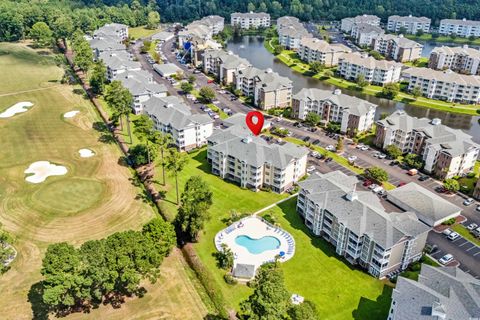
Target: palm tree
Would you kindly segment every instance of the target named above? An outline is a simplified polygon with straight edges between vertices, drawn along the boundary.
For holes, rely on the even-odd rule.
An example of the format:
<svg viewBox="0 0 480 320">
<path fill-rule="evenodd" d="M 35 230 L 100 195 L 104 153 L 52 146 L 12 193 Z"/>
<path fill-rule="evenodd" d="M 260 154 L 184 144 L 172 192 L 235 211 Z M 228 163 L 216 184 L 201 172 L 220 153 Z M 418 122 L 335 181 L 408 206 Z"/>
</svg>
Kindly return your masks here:
<svg viewBox="0 0 480 320">
<path fill-rule="evenodd" d="M 147 147 L 147 151 L 148 163 L 151 164 L 151 158 L 150 153 L 149 142 L 154 142 L 151 140 L 155 140 L 155 135 L 159 132 L 155 130 L 153 121 L 146 115 L 141 115 L 139 118 L 133 121 L 135 125 L 134 128 L 134 133 L 136 134 L 140 141 L 145 143 Z"/>
<path fill-rule="evenodd" d="M 125 88 L 121 82 L 116 80 L 106 86 L 104 96 L 105 100 L 116 116 L 120 117 L 120 123 L 123 130 L 123 124 L 121 119 L 122 115 L 126 117 L 128 133 L 130 139 L 130 143 L 132 143 L 132 138 L 130 126 L 129 115 L 131 111 L 131 106 L 133 102 L 133 97 L 129 90 Z"/>
<path fill-rule="evenodd" d="M 168 151 L 166 159 L 166 166 L 167 170 L 171 172 L 171 174 L 175 177 L 176 185 L 176 197 L 177 199 L 176 203 L 178 206 L 179 202 L 178 177 L 178 175 L 184 168 L 188 160 L 188 159 L 185 155 L 181 153 L 175 148 L 169 148 Z"/>
<path fill-rule="evenodd" d="M 169 147 L 169 146 L 173 144 L 173 139 L 171 135 L 156 131 L 157 135 L 153 136 L 151 142 L 154 143 L 159 146 L 161 154 L 161 163 L 162 169 L 163 183 L 164 187 L 166 182 L 165 175 L 165 168 L 166 164 L 165 160 L 164 153 Z"/>
</svg>

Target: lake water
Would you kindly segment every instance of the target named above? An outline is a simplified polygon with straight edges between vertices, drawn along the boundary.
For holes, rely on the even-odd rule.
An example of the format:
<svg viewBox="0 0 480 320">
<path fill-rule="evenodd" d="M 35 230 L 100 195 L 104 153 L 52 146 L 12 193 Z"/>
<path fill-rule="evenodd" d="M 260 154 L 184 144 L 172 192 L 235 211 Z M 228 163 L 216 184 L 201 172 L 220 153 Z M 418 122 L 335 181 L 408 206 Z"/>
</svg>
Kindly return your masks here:
<svg viewBox="0 0 480 320">
<path fill-rule="evenodd" d="M 251 62 L 253 66 L 263 69 L 269 68 L 281 75 L 290 78 L 293 82 L 294 87 L 293 92 L 296 93 L 303 88 L 310 88 L 314 87 L 326 90 L 334 90 L 335 86 L 326 83 L 319 80 L 304 76 L 294 71 L 281 62 L 265 49 L 262 37 L 254 36 L 232 38 L 227 44 L 227 49 Z M 452 113 L 420 107 L 376 97 L 352 90 L 342 89 L 342 92 L 351 95 L 364 99 L 378 105 L 376 115 L 376 119 L 380 118 L 382 113 L 386 113 L 390 114 L 396 110 L 404 110 L 408 115 L 419 117 L 425 117 L 430 119 L 437 118 L 441 119 L 442 123 L 453 128 L 460 129 L 472 135 L 474 140 L 480 143 L 480 116 L 472 116 Z"/>
<path fill-rule="evenodd" d="M 436 47 L 446 46 L 449 47 L 456 47 L 463 46 L 462 44 L 450 43 L 442 43 L 430 42 L 416 41 L 422 44 L 424 46 L 422 52 L 422 57 L 429 57 L 432 50 Z M 471 45 L 468 46 L 475 49 L 479 49 L 480 47 L 478 46 L 469 46 Z"/>
</svg>

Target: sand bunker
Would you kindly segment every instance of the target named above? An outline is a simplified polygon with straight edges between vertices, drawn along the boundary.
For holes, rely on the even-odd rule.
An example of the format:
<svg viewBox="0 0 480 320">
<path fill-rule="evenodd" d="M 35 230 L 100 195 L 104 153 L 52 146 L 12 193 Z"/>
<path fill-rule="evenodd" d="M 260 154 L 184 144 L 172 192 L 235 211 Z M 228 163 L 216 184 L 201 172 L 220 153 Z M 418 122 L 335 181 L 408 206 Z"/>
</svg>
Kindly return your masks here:
<svg viewBox="0 0 480 320">
<path fill-rule="evenodd" d="M 38 161 L 31 164 L 23 173 L 30 174 L 24 179 L 31 183 L 40 183 L 45 181 L 49 176 L 64 175 L 67 173 L 67 168 L 63 166 L 53 164 L 48 161 Z"/>
<path fill-rule="evenodd" d="M 88 158 L 94 156 L 95 154 L 92 150 L 88 149 L 81 149 L 78 151 L 80 155 L 80 157 L 84 158 Z"/>
<path fill-rule="evenodd" d="M 19 102 L 9 108 L 2 113 L 0 113 L 0 118 L 7 118 L 12 117 L 16 114 L 25 112 L 29 110 L 29 108 L 33 106 L 33 103 L 29 102 Z"/>
<path fill-rule="evenodd" d="M 72 111 L 67 112 L 64 114 L 64 118 L 72 118 L 81 111 L 77 110 L 74 110 Z"/>
</svg>

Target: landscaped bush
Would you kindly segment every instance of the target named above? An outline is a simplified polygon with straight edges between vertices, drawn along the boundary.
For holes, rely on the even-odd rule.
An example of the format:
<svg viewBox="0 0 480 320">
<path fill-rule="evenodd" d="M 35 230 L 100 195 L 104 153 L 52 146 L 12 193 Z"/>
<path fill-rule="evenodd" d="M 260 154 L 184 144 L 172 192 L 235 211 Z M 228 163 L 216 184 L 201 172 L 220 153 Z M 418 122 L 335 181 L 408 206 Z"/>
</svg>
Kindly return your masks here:
<svg viewBox="0 0 480 320">
<path fill-rule="evenodd" d="M 456 220 L 455 218 L 452 218 L 447 220 L 443 222 L 442 221 L 442 225 L 452 225 L 454 224 Z"/>
<path fill-rule="evenodd" d="M 235 285 L 239 282 L 229 273 L 226 273 L 224 276 L 224 279 L 227 284 L 231 285 Z"/>
<path fill-rule="evenodd" d="M 473 172 L 469 172 L 471 173 L 468 173 L 466 177 L 469 178 L 475 178 L 476 174 Z"/>
</svg>

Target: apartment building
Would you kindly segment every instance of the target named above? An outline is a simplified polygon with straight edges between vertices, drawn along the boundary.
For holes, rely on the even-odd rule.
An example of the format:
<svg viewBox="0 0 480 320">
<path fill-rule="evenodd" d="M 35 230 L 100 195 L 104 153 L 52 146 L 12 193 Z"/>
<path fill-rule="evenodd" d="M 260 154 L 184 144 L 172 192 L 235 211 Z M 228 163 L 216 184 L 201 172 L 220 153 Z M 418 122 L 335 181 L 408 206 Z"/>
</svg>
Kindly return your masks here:
<svg viewBox="0 0 480 320">
<path fill-rule="evenodd" d="M 274 143 L 270 144 L 260 137 L 252 136 L 248 128 L 244 125 L 234 125 L 222 130 L 216 130 L 208 139 L 207 159 L 211 165 L 212 173 L 223 179 L 230 180 L 239 183 L 241 187 L 248 188 L 257 191 L 263 188 L 268 188 L 277 193 L 282 193 L 290 188 L 306 174 L 306 169 L 308 149 L 288 142 L 281 145 Z"/>
<path fill-rule="evenodd" d="M 402 31 L 408 34 L 415 34 L 419 31 L 426 33 L 430 33 L 431 19 L 426 17 L 416 17 L 411 15 L 405 16 L 392 15 L 388 17 L 387 30 L 390 32 L 399 33 Z"/>
<path fill-rule="evenodd" d="M 480 77 L 471 75 L 465 75 L 456 73 L 450 70 L 440 71 L 427 68 L 419 68 L 413 67 L 402 71 L 402 77 L 409 82 L 408 89 L 410 91 L 417 87 L 421 89 L 423 96 L 428 98 L 441 100 L 450 102 L 471 103 L 476 104 L 480 102 Z"/>
<path fill-rule="evenodd" d="M 455 19 L 444 19 L 440 21 L 439 34 L 444 35 L 456 35 L 462 37 L 480 37 L 480 21 L 476 21 L 466 20 L 465 18 L 461 20 Z"/>
<path fill-rule="evenodd" d="M 259 28 L 267 28 L 271 26 L 270 15 L 267 13 L 261 12 L 237 13 L 231 13 L 231 25 L 236 26 L 242 29 Z"/>
<path fill-rule="evenodd" d="M 114 37 L 103 37 L 101 38 L 94 38 L 89 40 L 89 44 L 93 52 L 94 58 L 96 61 L 104 52 L 114 52 L 125 51 L 126 49 L 125 45 L 122 42 L 120 38 Z"/>
<path fill-rule="evenodd" d="M 285 16 L 278 18 L 276 22 L 277 28 L 278 29 L 280 29 L 287 26 L 296 25 L 300 25 L 302 24 L 298 18 L 290 16 Z"/>
<path fill-rule="evenodd" d="M 219 81 L 225 85 L 228 85 L 234 82 L 234 74 L 241 70 L 251 66 L 249 61 L 236 55 L 231 52 L 227 52 L 223 50 L 206 50 L 203 55 L 203 72 L 206 74 L 212 74 L 216 76 L 219 80 Z"/>
<path fill-rule="evenodd" d="M 402 64 L 397 62 L 382 60 L 377 60 L 370 56 L 356 52 L 354 53 L 343 54 L 339 59 L 338 68 L 337 73 L 346 79 L 355 81 L 360 75 L 364 76 L 366 81 L 373 84 L 382 85 L 398 82 L 400 79 Z"/>
<path fill-rule="evenodd" d="M 365 15 L 360 15 L 355 17 L 351 17 L 345 18 L 341 20 L 341 30 L 346 33 L 351 33 L 353 28 L 357 24 L 368 24 L 374 26 L 380 26 L 380 18 L 374 15 L 369 15 L 363 14 Z"/>
<path fill-rule="evenodd" d="M 312 37 L 312 35 L 304 28 L 302 24 L 296 24 L 292 25 L 284 26 L 277 29 L 278 35 L 279 44 L 287 49 L 291 50 L 295 50 L 295 51 L 299 49 L 302 38 L 307 37 Z"/>
<path fill-rule="evenodd" d="M 430 319 L 479 319 L 480 311 L 480 293 L 478 289 L 480 286 L 480 281 L 457 267 L 436 267 L 425 264 L 422 264 L 420 273 L 417 281 L 402 277 L 398 278 L 396 286 L 393 291 L 390 311 L 387 320 Z"/>
<path fill-rule="evenodd" d="M 179 150 L 186 151 L 200 147 L 207 144 L 207 140 L 211 135 L 213 131 L 213 120 L 208 116 L 204 114 L 192 114 L 188 106 L 176 96 L 170 96 L 166 97 L 152 97 L 143 103 L 143 112 L 149 116 L 153 121 L 156 129 L 166 134 L 170 134 Z"/>
<path fill-rule="evenodd" d="M 283 77 L 269 69 L 263 70 L 252 67 L 248 67 L 235 73 L 234 74 L 234 82 L 236 85 L 236 89 L 241 90 L 243 95 L 253 97 L 253 101 L 255 106 L 263 110 L 267 110 L 273 108 L 280 108 L 290 106 L 292 97 L 293 82 L 287 77 Z"/>
<path fill-rule="evenodd" d="M 213 35 L 213 27 L 209 25 L 203 23 L 198 20 L 186 25 L 182 30 L 178 32 L 178 44 L 180 48 L 184 48 L 186 43 L 192 43 L 194 39 L 202 43 L 212 39 Z"/>
<path fill-rule="evenodd" d="M 297 211 L 313 234 L 322 237 L 333 245 L 337 254 L 344 257 L 352 264 L 358 264 L 375 277 L 382 278 L 395 271 L 407 269 L 408 265 L 420 259 L 425 245 L 428 233 L 432 229 L 420 221 L 413 212 L 386 212 L 379 199 L 376 195 L 368 191 L 356 191 L 356 184 L 360 181 L 355 177 L 346 175 L 340 171 L 335 171 L 324 174 L 314 173 L 298 185 L 301 187 L 297 201 Z"/>
<path fill-rule="evenodd" d="M 452 177 L 457 175 L 462 176 L 467 174 L 472 171 L 480 152 L 480 145 L 474 142 L 471 136 L 458 129 L 453 129 L 441 124 L 440 119 L 436 119 L 418 118 L 407 115 L 403 110 L 398 110 L 386 118 L 376 122 L 376 132 L 374 143 L 377 146 L 384 149 L 390 145 L 394 145 L 401 149 L 403 153 L 413 153 L 422 156 L 425 171 L 443 179 Z"/>
<path fill-rule="evenodd" d="M 373 50 L 377 51 L 388 59 L 394 60 L 398 62 L 404 62 L 413 61 L 417 59 L 421 58 L 421 54 L 424 46 L 412 40 L 406 38 L 401 35 L 398 36 L 389 34 L 385 34 L 373 39 L 372 46 Z"/>
<path fill-rule="evenodd" d="M 365 23 L 357 23 L 359 24 L 354 24 L 352 28 L 351 35 L 355 42 L 360 46 L 371 46 L 374 39 L 384 34 L 384 30 L 377 26 Z"/>
<path fill-rule="evenodd" d="M 215 35 L 223 31 L 224 27 L 224 18 L 220 16 L 216 15 L 210 15 L 202 18 L 203 19 L 198 20 L 198 23 L 203 24 L 211 28 L 213 34 Z"/>
<path fill-rule="evenodd" d="M 297 53 L 301 59 L 309 63 L 314 61 L 318 61 L 327 67 L 337 66 L 340 56 L 345 53 L 350 53 L 353 51 L 346 46 L 342 44 L 330 44 L 326 41 L 311 37 L 305 37 L 300 40 L 299 49 Z"/>
<path fill-rule="evenodd" d="M 141 71 L 141 65 L 138 61 L 133 61 L 131 55 L 125 50 L 122 51 L 118 51 L 104 52 L 99 55 L 99 60 L 103 61 L 107 69 L 107 77 L 108 81 L 112 81 L 118 75 L 127 71 Z"/>
<path fill-rule="evenodd" d="M 157 83 L 149 72 L 142 70 L 138 71 L 126 71 L 122 73 L 116 75 L 113 79 L 122 82 L 123 86 L 130 91 L 134 99 L 132 107 L 134 113 L 139 114 L 143 112 L 143 108 L 144 102 L 148 100 L 153 97 L 157 97 L 159 98 L 166 97 L 168 93 L 168 90 L 165 85 Z"/>
<path fill-rule="evenodd" d="M 480 75 L 480 50 L 469 48 L 467 44 L 461 47 L 449 47 L 445 46 L 439 47 L 435 47 L 432 51 L 429 58 L 429 68 L 440 70 L 444 70 L 449 69 L 459 73 L 473 75 Z"/>
<path fill-rule="evenodd" d="M 127 39 L 128 37 L 128 26 L 123 24 L 113 23 L 109 23 L 111 24 L 106 24 L 103 26 L 97 29 L 93 34 L 93 38 L 99 39 L 112 37 L 110 38 L 118 38 L 122 40 L 123 41 Z"/>
<path fill-rule="evenodd" d="M 318 114 L 325 123 L 334 122 L 341 124 L 341 132 L 353 136 L 358 133 L 370 130 L 374 122 L 375 112 L 377 105 L 371 103 L 353 96 L 342 94 L 341 90 L 337 89 L 333 91 L 324 90 L 315 88 L 303 88 L 298 93 L 293 96 L 292 103 L 292 114 L 294 118 L 305 120 L 308 113 L 312 112 Z"/>
</svg>

